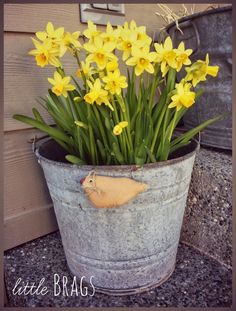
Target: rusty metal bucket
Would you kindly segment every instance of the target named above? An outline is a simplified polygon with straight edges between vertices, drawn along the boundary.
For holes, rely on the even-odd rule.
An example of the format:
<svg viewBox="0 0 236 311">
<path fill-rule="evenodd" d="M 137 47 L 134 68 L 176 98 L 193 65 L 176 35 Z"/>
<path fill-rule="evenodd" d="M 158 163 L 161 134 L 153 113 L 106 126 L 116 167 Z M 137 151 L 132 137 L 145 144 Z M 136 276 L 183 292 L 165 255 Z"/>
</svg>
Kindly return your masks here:
<svg viewBox="0 0 236 311">
<path fill-rule="evenodd" d="M 179 42 L 184 41 L 187 48 L 193 48 L 193 53 L 190 58 L 193 62 L 199 59 L 204 59 L 207 52 L 210 56 L 210 64 L 217 65 L 220 67 L 219 73 L 217 78 L 211 78 L 202 86 L 205 90 L 204 94 L 198 99 L 197 103 L 188 110 L 183 119 L 185 127 L 188 129 L 195 127 L 202 122 L 225 112 L 232 114 L 232 7 L 228 6 L 221 8 L 209 10 L 204 12 L 198 13 L 179 19 L 179 26 L 183 33 L 182 35 L 173 22 L 167 26 L 167 31 L 172 38 L 175 46 L 179 45 Z M 209 126 L 205 129 L 201 136 L 201 144 L 209 146 L 232 150 L 232 117 L 230 116 L 222 120 Z"/>
<path fill-rule="evenodd" d="M 54 205 L 56 215 L 69 268 L 72 274 L 80 278 L 84 276 L 87 281 L 93 276 L 93 284 L 97 291 L 118 295 L 132 294 L 155 287 L 168 279 L 174 270 L 179 239 L 195 155 L 199 144 L 193 140 L 188 146 L 184 148 L 170 160 L 153 164 L 149 164 L 138 167 L 133 165 L 111 166 L 78 166 L 67 163 L 63 160 L 65 155 L 64 151 L 52 139 L 40 144 L 36 151 L 37 158 L 42 167 Z M 132 178 L 137 181 L 148 184 L 149 188 L 127 204 L 113 208 L 97 208 L 93 206 L 85 195 L 80 183 L 81 178 L 87 176 L 91 171 L 95 171 L 97 175 Z"/>
</svg>

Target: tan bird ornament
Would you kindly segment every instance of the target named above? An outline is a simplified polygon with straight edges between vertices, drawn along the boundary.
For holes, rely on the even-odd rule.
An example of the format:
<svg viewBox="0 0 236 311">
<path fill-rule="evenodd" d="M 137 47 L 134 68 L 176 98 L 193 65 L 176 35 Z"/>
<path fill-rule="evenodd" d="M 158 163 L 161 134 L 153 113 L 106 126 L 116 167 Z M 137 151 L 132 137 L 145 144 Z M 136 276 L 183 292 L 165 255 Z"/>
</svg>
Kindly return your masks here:
<svg viewBox="0 0 236 311">
<path fill-rule="evenodd" d="M 124 204 L 134 198 L 140 193 L 147 189 L 147 185 L 143 183 L 138 182 L 132 179 L 128 178 L 110 177 L 97 175 L 93 172 L 86 177 L 81 179 L 80 182 L 86 194 L 93 205 L 98 208 L 110 208 L 119 206 Z"/>
</svg>

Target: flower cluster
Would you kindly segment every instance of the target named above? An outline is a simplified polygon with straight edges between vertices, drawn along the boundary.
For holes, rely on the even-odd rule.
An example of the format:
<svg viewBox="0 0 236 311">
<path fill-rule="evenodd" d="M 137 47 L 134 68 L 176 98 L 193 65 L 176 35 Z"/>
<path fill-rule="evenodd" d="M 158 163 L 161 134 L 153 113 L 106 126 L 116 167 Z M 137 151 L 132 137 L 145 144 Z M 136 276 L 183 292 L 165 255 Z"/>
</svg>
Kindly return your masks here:
<svg viewBox="0 0 236 311">
<path fill-rule="evenodd" d="M 134 71 L 137 77 L 146 72 L 154 75 L 155 71 L 159 64 L 163 78 L 171 68 L 179 72 L 183 66 L 191 65 L 191 61 L 189 57 L 192 53 L 192 49 L 185 49 L 185 45 L 182 41 L 177 48 L 173 48 L 173 44 L 171 38 L 167 37 L 163 44 L 159 43 L 154 44 L 155 51 L 150 52 L 152 40 L 146 33 L 146 26 L 137 27 L 135 21 L 125 22 L 123 26 L 119 26 L 115 29 L 108 23 L 105 32 L 101 32 L 93 22 L 89 21 L 88 27 L 82 34 L 89 40 L 82 45 L 78 40 L 80 32 L 78 31 L 71 33 L 65 32 L 63 26 L 57 29 L 49 22 L 44 32 L 37 32 L 36 37 L 42 42 L 32 39 L 36 48 L 29 53 L 35 56 L 36 61 L 39 66 L 43 67 L 49 64 L 56 67 L 62 67 L 60 59 L 68 49 L 78 57 L 77 52 L 83 49 L 87 54 L 85 61 L 78 61 L 79 67 L 76 72 L 76 76 L 86 81 L 89 90 L 83 99 L 89 104 L 95 104 L 100 105 L 103 103 L 113 110 L 110 95 L 120 95 L 122 90 L 127 88 L 127 84 L 126 77 L 121 74 L 119 69 L 118 58 L 115 54 L 116 49 L 122 51 L 122 59 L 129 66 L 134 66 Z M 207 75 L 216 76 L 218 72 L 218 66 L 209 66 L 209 57 L 207 53 L 205 61 L 199 60 L 190 67 L 186 67 L 187 75 L 179 84 L 176 84 L 176 94 L 171 98 L 173 102 L 169 104 L 169 108 L 176 107 L 177 111 L 183 106 L 188 108 L 194 103 L 195 93 L 190 90 L 192 86 L 196 86 L 200 81 L 205 81 Z M 49 78 L 49 82 L 53 85 L 52 91 L 58 96 L 63 95 L 67 98 L 67 92 L 76 89 L 70 83 L 69 77 L 59 77 L 59 73 L 54 73 L 54 80 Z M 98 74 L 96 80 L 92 77 Z"/>
<path fill-rule="evenodd" d="M 178 47 L 174 47 L 171 37 L 167 37 L 163 43 L 153 43 L 144 26 L 138 26 L 134 20 L 125 23 L 121 26 L 113 27 L 108 23 L 105 30 L 101 31 L 93 22 L 89 21 L 87 29 L 83 31 L 66 32 L 63 27 L 55 28 L 51 22 L 47 23 L 45 31 L 36 32 L 36 38 L 32 38 L 35 48 L 28 53 L 34 56 L 38 66 L 43 67 L 50 65 L 55 67 L 54 78 L 47 78 L 52 87 L 46 100 L 46 108 L 55 121 L 57 128 L 52 130 L 43 121 L 38 112 L 34 108 L 35 120 L 25 117 L 16 117 L 47 132 L 70 153 L 70 160 L 78 156 L 77 162 L 116 164 L 133 163 L 140 164 L 167 159 L 170 153 L 189 142 L 190 136 L 184 136 L 176 141 L 172 141 L 172 134 L 179 120 L 188 108 L 194 104 L 197 98 L 195 87 L 201 82 L 206 81 L 208 75 L 217 77 L 219 66 L 209 66 L 209 54 L 204 59 L 191 63 L 192 49 L 185 48 L 184 42 L 179 43 Z M 74 73 L 74 77 L 67 74 L 61 60 L 67 51 L 74 57 L 77 64 Z M 127 74 L 122 73 L 121 59 L 127 68 Z M 182 71 L 182 80 L 178 82 L 175 75 Z M 80 41 L 82 34 L 85 42 Z M 162 92 L 158 97 L 157 89 Z M 198 129 L 205 128 L 203 124 Z"/>
</svg>

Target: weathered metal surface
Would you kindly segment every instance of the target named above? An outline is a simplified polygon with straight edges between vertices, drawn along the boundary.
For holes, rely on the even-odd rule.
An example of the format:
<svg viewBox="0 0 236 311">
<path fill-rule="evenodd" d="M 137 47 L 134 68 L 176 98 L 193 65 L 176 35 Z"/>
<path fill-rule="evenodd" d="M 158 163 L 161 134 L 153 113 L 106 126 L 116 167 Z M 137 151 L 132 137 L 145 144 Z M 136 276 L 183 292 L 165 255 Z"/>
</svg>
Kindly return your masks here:
<svg viewBox="0 0 236 311">
<path fill-rule="evenodd" d="M 184 117 L 184 124 L 187 129 L 193 128 L 202 122 L 224 112 L 230 112 L 230 116 L 218 122 L 207 127 L 202 134 L 201 139 L 201 144 L 214 147 L 218 147 L 224 149 L 232 149 L 232 59 L 232 7 L 227 6 L 223 8 L 215 9 L 204 12 L 194 14 L 180 19 L 178 24 L 183 32 L 183 36 L 177 29 L 174 22 L 167 27 L 167 31 L 172 38 L 176 47 L 180 41 L 184 41 L 187 48 L 193 48 L 193 53 L 191 56 L 192 61 L 205 58 L 206 53 L 209 53 L 210 59 L 210 65 L 218 65 L 220 68 L 218 76 L 214 78 L 209 77 L 208 81 L 201 86 L 205 89 L 204 94 L 198 99 L 197 103 L 190 108 Z"/>
<path fill-rule="evenodd" d="M 79 277 L 86 276 L 87 281 L 93 275 L 93 283 L 97 290 L 118 295 L 134 293 L 160 284 L 170 276 L 174 269 L 181 228 L 197 145 L 194 140 L 188 147 L 186 154 L 174 159 L 154 164 L 148 164 L 141 167 L 131 166 L 79 166 L 58 162 L 61 158 L 58 154 L 59 149 L 51 139 L 41 145 L 35 152 L 42 167 L 53 202 L 65 252 L 69 268 L 73 274 Z M 93 170 L 99 175 L 130 178 L 149 185 L 148 190 L 139 194 L 136 198 L 124 205 L 113 208 L 95 208 L 86 197 L 79 182 Z"/>
</svg>

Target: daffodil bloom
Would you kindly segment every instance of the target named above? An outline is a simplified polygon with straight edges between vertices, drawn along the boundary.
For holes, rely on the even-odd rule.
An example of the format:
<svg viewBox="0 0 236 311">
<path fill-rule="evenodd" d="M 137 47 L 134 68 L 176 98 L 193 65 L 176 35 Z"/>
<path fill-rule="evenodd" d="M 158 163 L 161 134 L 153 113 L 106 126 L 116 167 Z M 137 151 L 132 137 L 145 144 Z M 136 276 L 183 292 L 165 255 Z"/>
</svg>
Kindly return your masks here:
<svg viewBox="0 0 236 311">
<path fill-rule="evenodd" d="M 93 104 L 96 102 L 97 105 L 101 105 L 103 103 L 108 106 L 109 106 L 110 109 L 113 110 L 113 108 L 109 102 L 108 97 L 108 93 L 106 90 L 102 89 L 101 81 L 97 78 L 94 84 L 91 83 L 91 81 L 87 80 L 87 83 L 91 91 L 84 96 L 85 101 L 89 104 Z"/>
<path fill-rule="evenodd" d="M 85 43 L 83 46 L 85 50 L 89 52 L 89 54 L 86 59 L 86 61 L 90 62 L 94 62 L 97 64 L 98 68 L 102 70 L 106 67 L 107 62 L 110 60 L 115 60 L 118 58 L 111 52 L 115 49 L 116 45 L 114 42 L 106 42 L 105 44 L 100 36 L 94 38 L 94 42 L 93 44 L 89 43 Z"/>
<path fill-rule="evenodd" d="M 136 45 L 138 47 L 139 47 L 143 46 L 141 41 L 138 41 L 137 39 L 137 35 L 135 32 L 135 31 L 130 30 L 127 22 L 125 22 L 123 26 L 124 27 L 118 27 L 118 28 L 120 32 L 119 43 L 118 41 L 117 48 L 122 51 L 123 51 L 122 59 L 123 61 L 127 60 L 130 55 L 131 55 L 132 47 Z"/>
<path fill-rule="evenodd" d="M 169 69 L 169 67 L 176 68 L 177 68 L 176 55 L 176 53 L 173 48 L 172 41 L 170 37 L 167 37 L 165 40 L 163 45 L 161 44 L 155 43 L 154 46 L 157 53 L 156 52 L 156 57 L 155 62 L 160 63 L 161 63 L 161 68 L 162 76 L 164 77 L 168 71 Z"/>
<path fill-rule="evenodd" d="M 83 35 L 90 40 L 91 43 L 93 43 L 95 37 L 97 37 L 101 33 L 98 29 L 97 31 L 97 27 L 92 21 L 88 21 L 88 27 L 85 31 L 84 29 Z"/>
<path fill-rule="evenodd" d="M 116 71 L 114 70 L 118 69 L 118 64 L 117 60 L 112 60 L 114 61 L 109 61 L 106 66 L 106 70 L 109 71 Z"/>
<path fill-rule="evenodd" d="M 47 39 L 51 39 L 54 43 L 58 43 L 62 40 L 64 33 L 64 27 L 60 27 L 56 29 L 54 29 L 54 27 L 52 23 L 50 22 L 48 22 L 46 27 L 46 31 L 42 32 L 43 31 L 37 32 L 36 31 L 36 36 L 39 40 L 44 41 Z"/>
<path fill-rule="evenodd" d="M 81 44 L 78 40 L 78 39 L 80 35 L 80 31 L 77 31 L 72 33 L 66 32 L 62 40 L 61 39 L 60 48 L 60 57 L 62 57 L 65 53 L 67 49 L 71 51 L 73 54 L 73 49 L 71 49 L 71 45 L 74 49 L 78 49 L 77 50 L 81 48 Z"/>
<path fill-rule="evenodd" d="M 52 92 L 56 94 L 58 96 L 62 95 L 65 97 L 69 96 L 68 95 L 68 91 L 71 91 L 76 89 L 70 82 L 71 78 L 69 76 L 63 77 L 56 71 L 54 74 L 54 79 L 50 78 L 48 78 L 48 81 L 53 85 Z"/>
<path fill-rule="evenodd" d="M 61 64 L 58 58 L 59 56 L 59 52 L 58 48 L 53 47 L 51 41 L 47 40 L 42 43 L 41 43 L 33 38 L 32 39 L 32 40 L 36 48 L 30 51 L 29 54 L 35 56 L 35 58 L 37 65 L 41 67 L 45 67 L 46 65 L 51 64 L 52 66 L 59 67 L 61 66 Z"/>
<path fill-rule="evenodd" d="M 184 42 L 181 42 L 176 50 L 175 48 L 174 50 L 176 54 L 176 70 L 178 73 L 181 69 L 183 65 L 190 65 L 191 63 L 191 59 L 190 61 L 189 57 L 192 53 L 192 49 L 186 49 L 185 51 L 185 47 Z"/>
<path fill-rule="evenodd" d="M 206 80 L 206 76 L 209 75 L 215 77 L 217 76 L 219 68 L 219 66 L 209 66 L 209 56 L 207 52 L 205 60 L 206 61 L 198 60 L 190 67 L 185 68 L 185 69 L 187 72 L 187 74 L 185 78 L 186 81 L 192 81 L 193 86 L 195 87 L 199 82 L 204 81 Z"/>
<path fill-rule="evenodd" d="M 91 75 L 97 71 L 92 67 L 91 67 L 89 62 L 87 62 L 81 61 L 81 67 L 83 68 L 79 68 L 76 72 L 76 76 L 79 78 L 83 77 L 82 76 L 82 71 L 84 75 L 86 77 L 87 77 Z"/>
<path fill-rule="evenodd" d="M 135 66 L 135 73 L 138 77 L 140 75 L 145 71 L 146 71 L 152 74 L 154 73 L 154 68 L 151 62 L 153 62 L 154 61 L 156 57 L 156 53 L 154 52 L 149 52 L 149 48 L 150 47 L 146 46 L 141 49 L 137 48 L 138 47 L 133 47 L 132 52 L 132 57 L 126 61 L 126 64 L 131 66 Z"/>
<path fill-rule="evenodd" d="M 128 85 L 126 81 L 126 77 L 121 75 L 119 69 L 117 69 L 113 72 L 108 72 L 107 75 L 102 80 L 106 83 L 105 88 L 107 90 L 113 95 L 115 94 L 119 95 L 121 93 L 121 89 L 124 88 L 126 88 Z"/>
<path fill-rule="evenodd" d="M 118 123 L 118 124 L 114 126 L 113 130 L 113 134 L 117 136 L 121 134 L 124 128 L 128 126 L 128 122 L 126 121 L 122 121 Z"/>
<path fill-rule="evenodd" d="M 176 107 L 176 110 L 179 111 L 183 106 L 187 108 L 188 108 L 193 105 L 193 104 L 195 101 L 195 93 L 191 91 L 190 90 L 192 86 L 192 84 L 190 83 L 185 83 L 183 79 L 179 84 L 176 84 L 176 94 L 171 97 L 172 102 L 168 105 L 168 108 L 171 108 Z"/>
<path fill-rule="evenodd" d="M 145 46 L 146 45 L 150 46 L 152 40 L 146 33 L 146 27 L 144 26 L 137 26 L 135 21 L 133 19 L 130 23 L 130 27 L 131 31 L 136 33 L 136 38 L 141 44 L 141 46 Z"/>
<path fill-rule="evenodd" d="M 101 38 L 102 38 L 104 42 L 110 42 L 117 43 L 117 42 L 119 35 L 120 32 L 119 29 L 113 29 L 113 28 L 110 23 L 108 23 L 106 28 L 106 32 L 102 32 L 101 34 Z"/>
</svg>

